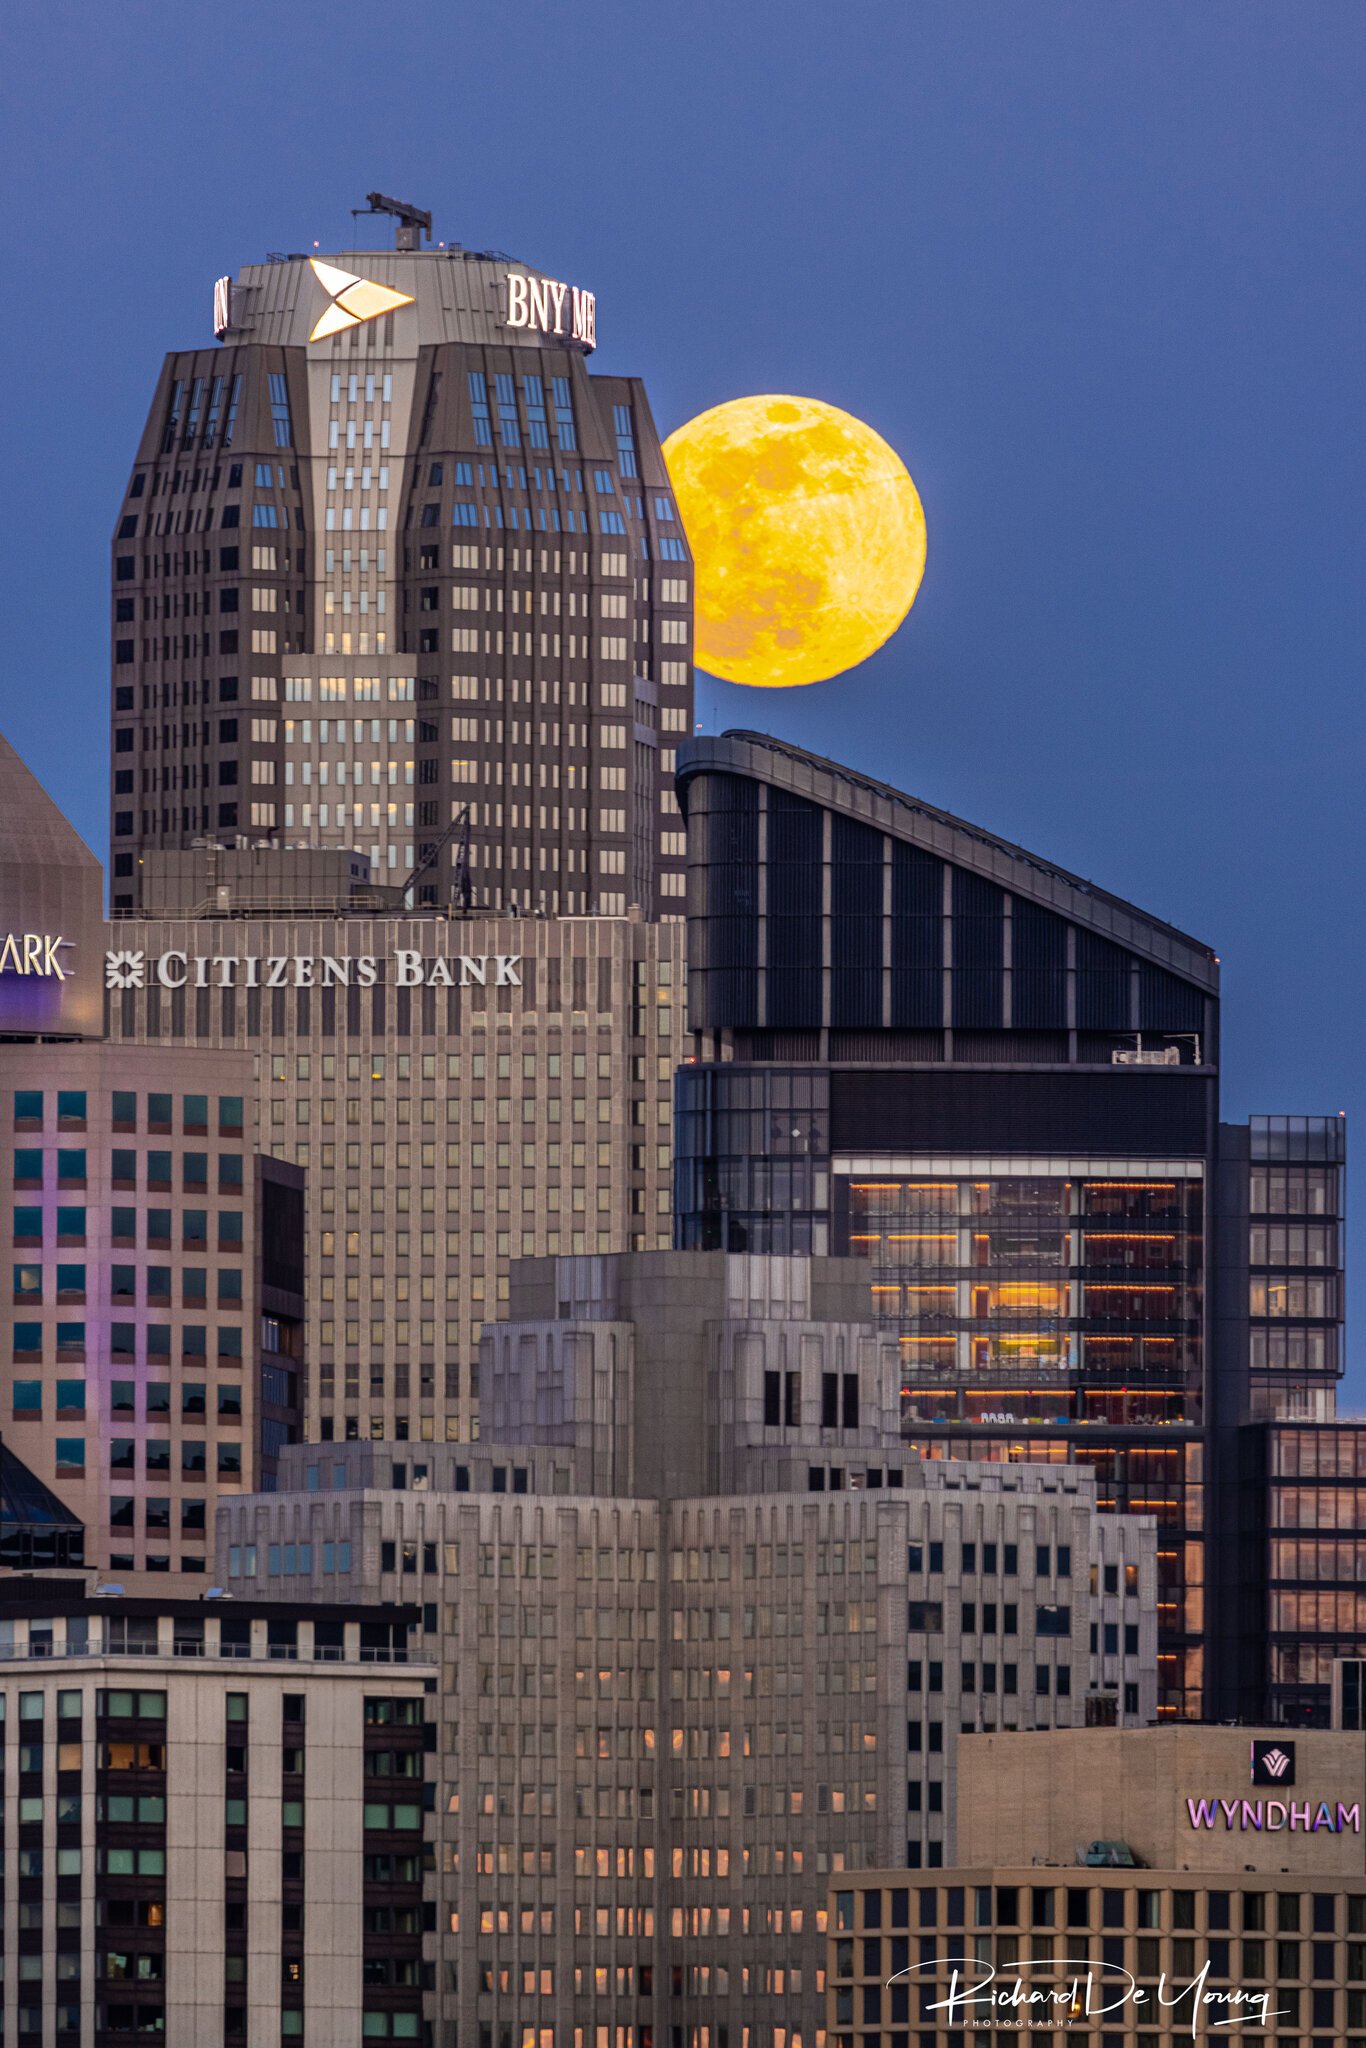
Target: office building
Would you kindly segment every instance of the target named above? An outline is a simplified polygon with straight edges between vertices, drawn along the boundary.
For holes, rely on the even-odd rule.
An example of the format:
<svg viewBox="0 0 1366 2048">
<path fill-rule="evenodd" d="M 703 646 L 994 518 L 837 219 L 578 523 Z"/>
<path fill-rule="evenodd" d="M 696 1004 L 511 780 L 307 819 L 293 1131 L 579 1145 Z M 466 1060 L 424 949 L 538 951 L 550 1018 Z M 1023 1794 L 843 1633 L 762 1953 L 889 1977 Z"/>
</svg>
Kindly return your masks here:
<svg viewBox="0 0 1366 2048">
<path fill-rule="evenodd" d="M 1366 1418 L 1314 1422 L 1266 1420 L 1244 1424 L 1234 1434 L 1216 1502 L 1223 1544 L 1217 1583 L 1225 1651 L 1215 1674 L 1215 1712 L 1247 1717 L 1249 1702 L 1267 1719 L 1291 1727 L 1328 1728 L 1333 1722 L 1334 1674 L 1366 1656 Z"/>
<path fill-rule="evenodd" d="M 519 1256 L 656 1248 L 671 1241 L 672 1079 L 682 1043 L 684 925 L 636 918 L 487 918 L 404 912 L 400 893 L 372 884 L 366 858 L 317 849 L 192 849 L 147 855 L 157 916 L 102 920 L 100 867 L 9 748 L 0 742 L 5 825 L 0 860 L 15 945 L 60 936 L 60 974 L 0 970 L 0 1133 L 14 1149 L 13 1315 L 54 1373 L 78 1344 L 120 1384 L 179 1349 L 178 1321 L 191 1323 L 185 1368 L 214 1416 L 214 1358 L 257 1343 L 272 1393 L 259 1404 L 244 1380 L 240 1429 L 263 1444 L 264 1465 L 243 1465 L 247 1485 L 267 1484 L 276 1443 L 301 1429 L 315 1439 L 459 1440 L 477 1432 L 479 1331 L 506 1299 L 510 1261 Z M 268 1202 L 287 1220 L 289 1268 L 267 1273 L 253 1211 Z M 123 1440 L 161 1426 L 137 1390 L 108 1433 Z M 74 1302 L 80 1250 L 99 1258 L 101 1301 Z M 97 1358 L 97 1306 L 116 1324 L 119 1359 Z M 20 1380 L 40 1377 L 27 1341 L 0 1360 Z M 186 1423 L 213 1471 L 215 1456 L 195 1406 Z M 57 1420 L 55 1379 L 41 1401 L 45 1440 Z M 52 1270 L 40 1274 L 34 1255 L 44 1242 Z M 229 1295 L 240 1264 L 241 1315 Z"/>
<path fill-rule="evenodd" d="M 1224 1658 L 1206 1672 L 1206 1648 L 1231 1611 L 1206 1561 L 1218 1471 L 1235 1466 L 1237 1430 L 1259 1415 L 1329 1415 L 1340 1363 L 1342 1120 L 1257 1118 L 1245 1129 L 1219 1123 L 1219 962 L 1207 946 L 1040 857 L 868 778 L 759 734 L 694 739 L 679 757 L 679 794 L 689 825 L 689 1021 L 696 1057 L 678 1076 L 675 1228 L 679 1245 L 847 1253 L 866 1259 L 874 1308 L 900 1346 L 903 1429 L 928 1455 L 1090 1465 L 1104 1506 L 1153 1514 L 1159 1523 L 1160 1712 L 1198 1717 Z M 1233 1711 L 1266 1711 L 1247 1682 Z"/>
<path fill-rule="evenodd" d="M 0 742 L 0 860 L 7 930 L 0 958 L 0 1178 L 7 1271 L 0 1350 L 0 1416 L 13 1478 L 13 1563 L 85 1564 L 141 1586 L 152 1574 L 203 1574 L 211 1545 L 215 1504 L 224 1491 L 272 1485 L 279 1448 L 302 1430 L 304 1203 L 300 1169 L 257 1150 L 254 1064 L 246 1052 L 114 1047 L 103 1035 L 103 986 L 110 972 L 98 864 L 5 743 Z"/>
<path fill-rule="evenodd" d="M 671 1240 L 672 1080 L 683 1042 L 684 925 L 627 918 L 455 918 L 344 904 L 329 913 L 282 912 L 235 884 L 225 913 L 115 920 L 110 937 L 132 966 L 109 994 L 110 1043 L 153 1062 L 173 1055 L 252 1062 L 258 1076 L 249 1142 L 306 1179 L 308 1438 L 461 1441 L 479 1429 L 479 1333 L 506 1306 L 511 1262 L 519 1257 L 659 1248 Z"/>
<path fill-rule="evenodd" d="M 430 1674 L 407 1658 L 412 1609 L 351 1610 L 209 1599 L 91 1597 L 77 1579 L 17 1579 L 0 1586 L 0 1719 L 6 1732 L 4 2038 L 25 2048 L 154 2038 L 172 2042 L 422 2040 L 425 1707 Z"/>
<path fill-rule="evenodd" d="M 1243 1128 L 1220 1126 L 1220 1208 L 1226 1223 L 1222 1270 L 1215 1272 L 1216 1364 L 1222 1378 L 1217 1403 L 1222 1419 L 1210 1498 L 1212 1538 L 1209 1594 L 1218 1639 L 1209 1698 L 1210 1714 L 1321 1728 L 1331 1725 L 1333 1663 L 1366 1651 L 1366 1419 L 1337 1415 L 1336 1382 L 1341 1370 L 1332 1318 L 1343 1318 L 1343 1254 L 1346 1167 L 1344 1118 L 1255 1117 Z M 1240 1258 L 1246 1240 L 1247 1280 Z"/>
<path fill-rule="evenodd" d="M 415 903 L 558 913 L 680 913 L 684 888 L 684 840 L 672 788 L 673 749 L 691 727 L 691 567 L 642 381 L 589 372 L 597 325 L 594 296 L 493 252 L 422 244 L 430 217 L 373 194 L 399 220 L 397 249 L 273 256 L 220 281 L 213 294 L 215 342 L 204 343 L 165 358 L 112 539 L 112 908 L 141 908 L 141 856 L 207 839 L 360 851 L 387 885 L 412 884 Z"/>
<path fill-rule="evenodd" d="M 3 1426 L 7 1443 L 38 1480 L 58 1493 L 85 1528 L 85 1561 L 119 1578 L 157 1572 L 202 1573 L 211 1550 L 214 1506 L 224 1491 L 273 1485 L 279 1447 L 302 1428 L 303 1190 L 298 1170 L 247 1150 L 242 1119 L 252 1084 L 249 1062 L 207 1061 L 200 1053 L 152 1054 L 95 1044 L 0 1047 L 0 1176 L 13 1193 L 5 1216 L 14 1262 L 5 1319 Z"/>
<path fill-rule="evenodd" d="M 226 1506 L 218 1524 L 221 1583 L 243 1597 L 419 1602 L 424 1652 L 440 1667 L 435 2042 L 595 2039 L 601 2026 L 626 2048 L 664 2040 L 818 2038 L 824 2003 L 816 1944 L 832 1875 L 883 1859 L 927 1868 L 952 1860 L 959 1729 L 1144 1723 L 1155 1718 L 1156 1560 L 1152 1518 L 1100 1515 L 1088 1472 L 924 1461 L 899 1437 L 895 1342 L 871 1320 L 860 1261 L 666 1253 L 533 1261 L 514 1267 L 509 1315 L 483 1331 L 481 1437 L 477 1444 L 295 1446 L 277 1491 Z"/>
<path fill-rule="evenodd" d="M 1335 1729 L 1366 1732 L 1366 1657 L 1336 1659 L 1333 1666 L 1330 1726 Z"/>
<path fill-rule="evenodd" d="M 1081 2032 L 1114 2048 L 1158 2048 L 1227 2031 L 1297 2047 L 1366 2042 L 1366 1867 L 1362 1856 L 1366 1763 L 1358 1737 L 1320 1732 L 1288 1738 L 1280 1728 L 1163 1727 L 1121 1735 L 1093 1730 L 965 1739 L 958 1866 L 932 1878 L 902 1871 L 858 1874 L 832 1896 L 827 1944 L 829 2041 L 855 2048 L 960 2048 L 983 2018 L 996 2018 L 993 2036 L 1063 2045 Z M 961 2002 L 1018 1988 L 1035 2002 L 995 2008 Z"/>
</svg>

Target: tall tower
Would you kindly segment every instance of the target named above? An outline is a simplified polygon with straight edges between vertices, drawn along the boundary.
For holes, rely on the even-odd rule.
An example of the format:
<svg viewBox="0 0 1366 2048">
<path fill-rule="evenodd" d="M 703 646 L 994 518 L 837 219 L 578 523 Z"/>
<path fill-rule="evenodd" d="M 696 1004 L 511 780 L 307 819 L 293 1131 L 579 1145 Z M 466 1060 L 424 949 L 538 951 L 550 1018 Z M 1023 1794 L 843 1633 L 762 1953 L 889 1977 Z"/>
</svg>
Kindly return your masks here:
<svg viewBox="0 0 1366 2048">
<path fill-rule="evenodd" d="M 214 289 L 215 345 L 166 357 L 113 538 L 112 899 L 116 911 L 140 907 L 139 854 L 206 840 L 357 848 L 369 857 L 376 879 L 401 884 L 419 866 L 415 903 L 442 907 L 457 889 L 471 907 L 556 913 L 682 913 L 684 830 L 672 792 L 673 750 L 691 726 L 691 563 L 642 381 L 589 374 L 597 326 L 594 295 L 495 253 L 419 246 L 430 226 L 420 210 L 371 194 L 371 208 L 398 217 L 396 251 L 274 256 Z"/>
</svg>

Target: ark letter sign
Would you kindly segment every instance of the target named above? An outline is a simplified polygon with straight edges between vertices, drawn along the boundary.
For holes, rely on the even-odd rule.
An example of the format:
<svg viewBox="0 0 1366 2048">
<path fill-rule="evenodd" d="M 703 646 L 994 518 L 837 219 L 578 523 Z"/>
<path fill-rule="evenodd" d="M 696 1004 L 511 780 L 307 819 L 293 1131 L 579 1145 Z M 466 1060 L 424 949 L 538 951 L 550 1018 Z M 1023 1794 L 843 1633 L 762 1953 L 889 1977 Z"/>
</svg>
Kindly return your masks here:
<svg viewBox="0 0 1366 2048">
<path fill-rule="evenodd" d="M 64 982 L 68 972 L 58 958 L 58 950 L 71 944 L 64 936 L 32 932 L 7 932 L 0 947 L 0 973 L 8 972 L 23 976 L 52 977 Z"/>
</svg>

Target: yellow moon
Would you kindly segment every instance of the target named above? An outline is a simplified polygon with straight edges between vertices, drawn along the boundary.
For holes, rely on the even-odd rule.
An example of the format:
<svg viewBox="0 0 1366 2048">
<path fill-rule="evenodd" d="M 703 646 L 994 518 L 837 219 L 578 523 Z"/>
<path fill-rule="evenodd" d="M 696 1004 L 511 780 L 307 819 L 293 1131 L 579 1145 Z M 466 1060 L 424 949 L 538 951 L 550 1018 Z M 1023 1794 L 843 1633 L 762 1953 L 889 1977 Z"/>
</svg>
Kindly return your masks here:
<svg viewBox="0 0 1366 2048">
<path fill-rule="evenodd" d="M 865 423 L 821 400 L 766 394 L 734 400 L 702 413 L 669 436 L 663 450 L 695 564 L 695 661 L 707 673 L 732 682 L 774 688 L 808 684 L 838 676 L 869 656 L 893 634 L 911 607 L 923 574 L 927 540 L 922 506 L 911 477 L 895 451 Z"/>
</svg>

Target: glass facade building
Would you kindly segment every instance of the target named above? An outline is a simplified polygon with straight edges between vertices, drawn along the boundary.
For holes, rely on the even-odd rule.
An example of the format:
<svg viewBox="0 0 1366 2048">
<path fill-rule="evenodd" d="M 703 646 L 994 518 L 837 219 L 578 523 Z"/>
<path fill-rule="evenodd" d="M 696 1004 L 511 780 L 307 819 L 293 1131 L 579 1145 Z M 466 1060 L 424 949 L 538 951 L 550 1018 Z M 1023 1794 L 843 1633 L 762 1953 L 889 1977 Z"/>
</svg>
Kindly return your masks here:
<svg viewBox="0 0 1366 2048">
<path fill-rule="evenodd" d="M 1243 1696 L 1263 1677 L 1268 1718 L 1289 1725 L 1328 1727 L 1332 1721 L 1335 1665 L 1366 1658 L 1366 1420 L 1326 1422 L 1262 1421 L 1243 1424 L 1223 1459 L 1218 1518 L 1230 1569 L 1219 1594 L 1227 1615 L 1228 1663 L 1237 1674 L 1240 1654 L 1253 1666 L 1240 1678 Z M 1234 1711 L 1240 1691 L 1230 1686 L 1215 1702 Z"/>
<path fill-rule="evenodd" d="M 689 1018 L 694 1056 L 677 1077 L 674 1223 L 679 1247 L 862 1256 L 875 1311 L 899 1340 L 903 1432 L 929 1457 L 1088 1464 L 1109 1507 L 1155 1515 L 1159 1523 L 1160 1712 L 1195 1718 L 1206 1706 L 1209 1485 L 1218 1459 L 1236 1468 L 1238 1431 L 1258 1417 L 1330 1418 L 1339 1371 L 1342 1120 L 1260 1116 L 1244 1127 L 1219 1124 L 1219 964 L 1211 948 L 1040 858 L 888 787 L 758 734 L 693 739 L 680 755 L 678 793 L 689 824 Z M 1264 1712 L 1259 1675 L 1244 1659 L 1237 1711 Z"/>
<path fill-rule="evenodd" d="M 1258 1116 L 1250 1120 L 1249 1225 L 1250 1409 L 1255 1418 L 1331 1419 L 1335 1412 L 1336 1383 L 1342 1369 L 1338 1349 L 1343 1309 L 1341 1239 L 1344 1206 L 1345 1122 L 1340 1118 Z"/>
</svg>

